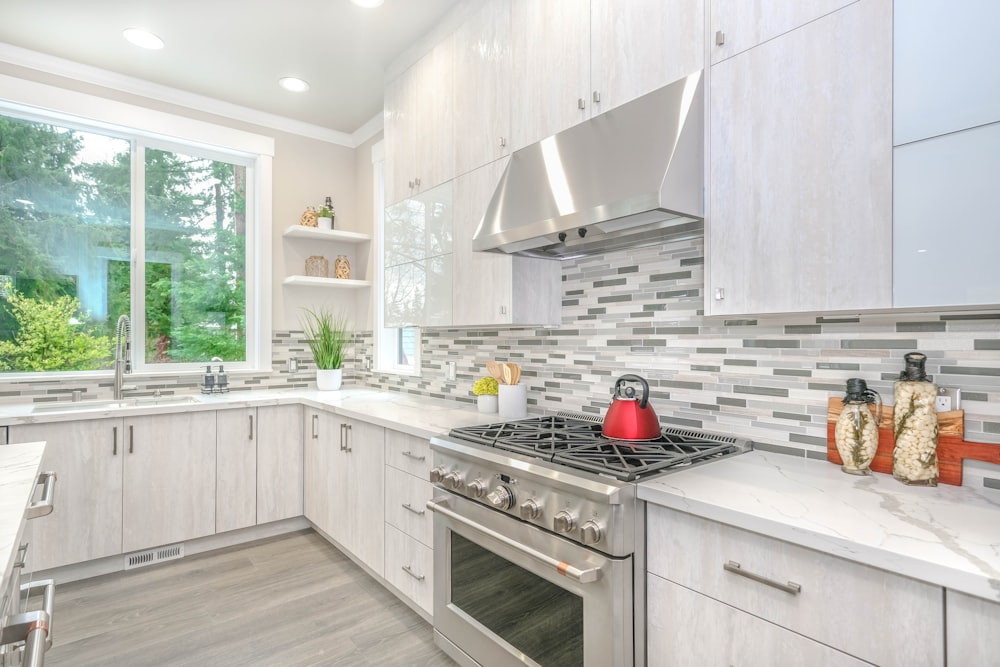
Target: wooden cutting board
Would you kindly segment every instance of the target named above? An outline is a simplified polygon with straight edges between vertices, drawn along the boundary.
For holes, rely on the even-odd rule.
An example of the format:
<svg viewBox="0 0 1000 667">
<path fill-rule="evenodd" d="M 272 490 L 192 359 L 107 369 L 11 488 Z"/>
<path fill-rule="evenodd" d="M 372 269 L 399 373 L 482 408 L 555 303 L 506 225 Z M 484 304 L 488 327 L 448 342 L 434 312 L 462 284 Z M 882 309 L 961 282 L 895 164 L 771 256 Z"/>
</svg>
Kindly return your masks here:
<svg viewBox="0 0 1000 667">
<path fill-rule="evenodd" d="M 939 484 L 962 485 L 962 462 L 966 459 L 1000 464 L 1000 444 L 979 443 L 964 441 L 964 410 L 956 410 L 938 413 L 939 437 L 937 453 L 939 465 Z M 893 468 L 892 457 L 894 438 L 893 408 L 885 405 L 879 425 L 879 435 L 878 446 L 875 457 L 870 466 L 872 471 L 891 474 Z M 828 461 L 841 465 L 842 460 L 836 448 L 835 437 L 836 423 L 843 407 L 841 398 L 831 397 L 828 402 L 827 453 Z M 871 405 L 872 414 L 876 414 L 876 406 Z"/>
</svg>

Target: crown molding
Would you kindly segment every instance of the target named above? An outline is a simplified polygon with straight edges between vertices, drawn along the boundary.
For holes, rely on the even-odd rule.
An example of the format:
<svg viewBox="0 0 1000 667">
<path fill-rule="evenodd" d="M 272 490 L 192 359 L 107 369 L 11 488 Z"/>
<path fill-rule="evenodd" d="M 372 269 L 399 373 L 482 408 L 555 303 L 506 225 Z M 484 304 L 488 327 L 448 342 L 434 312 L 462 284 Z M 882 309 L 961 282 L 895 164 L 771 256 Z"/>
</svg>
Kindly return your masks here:
<svg viewBox="0 0 1000 667">
<path fill-rule="evenodd" d="M 194 110 L 237 120 L 317 140 L 352 148 L 356 148 L 377 134 L 382 129 L 383 117 L 381 113 L 377 114 L 356 131 L 350 134 L 242 106 L 94 67 L 0 42 L 0 61 L 49 74 L 68 78 L 90 84 Z"/>
</svg>

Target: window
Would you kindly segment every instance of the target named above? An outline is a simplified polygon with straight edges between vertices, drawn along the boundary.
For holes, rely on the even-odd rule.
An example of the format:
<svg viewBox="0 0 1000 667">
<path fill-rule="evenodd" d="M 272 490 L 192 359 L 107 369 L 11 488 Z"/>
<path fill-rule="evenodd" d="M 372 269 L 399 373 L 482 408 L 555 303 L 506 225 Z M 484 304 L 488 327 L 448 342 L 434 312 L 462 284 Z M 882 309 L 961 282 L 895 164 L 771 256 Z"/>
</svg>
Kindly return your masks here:
<svg viewBox="0 0 1000 667">
<path fill-rule="evenodd" d="M 388 328 L 383 326 L 385 321 L 384 312 L 385 300 L 383 296 L 386 286 L 386 280 L 384 268 L 384 242 L 385 219 L 384 186 L 385 166 L 381 141 L 373 149 L 374 208 L 376 220 L 375 226 L 377 239 L 376 260 L 378 264 L 375 294 L 376 309 L 374 344 L 375 352 L 375 367 L 377 371 L 401 374 L 418 375 L 420 368 L 420 354 L 421 340 L 419 327 Z"/>
<path fill-rule="evenodd" d="M 254 253 L 257 155 L 171 139 L 95 121 L 93 126 L 57 115 L 43 116 L 9 105 L 0 109 L 0 372 L 8 374 L 104 370 L 113 367 L 115 325 L 120 315 L 129 314 L 132 321 L 132 358 L 136 372 L 195 370 L 214 356 L 222 358 L 233 369 L 257 366 L 270 339 L 255 322 L 259 289 L 254 280 Z"/>
</svg>

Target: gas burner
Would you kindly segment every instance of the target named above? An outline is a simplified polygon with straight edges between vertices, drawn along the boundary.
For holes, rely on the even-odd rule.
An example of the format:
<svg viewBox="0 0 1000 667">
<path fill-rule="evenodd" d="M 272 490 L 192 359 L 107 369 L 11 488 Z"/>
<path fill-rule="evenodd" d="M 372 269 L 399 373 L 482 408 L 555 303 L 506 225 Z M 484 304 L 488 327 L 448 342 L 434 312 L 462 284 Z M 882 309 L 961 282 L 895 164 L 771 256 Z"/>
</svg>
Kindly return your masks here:
<svg viewBox="0 0 1000 667">
<path fill-rule="evenodd" d="M 604 474 L 609 474 L 623 481 L 633 481 L 668 468 L 682 467 L 724 456 L 736 451 L 734 445 L 707 440 L 703 441 L 687 440 L 673 436 L 663 435 L 660 439 L 653 441 L 634 442 L 615 440 L 580 446 L 554 455 L 551 461 L 579 469 Z"/>
</svg>

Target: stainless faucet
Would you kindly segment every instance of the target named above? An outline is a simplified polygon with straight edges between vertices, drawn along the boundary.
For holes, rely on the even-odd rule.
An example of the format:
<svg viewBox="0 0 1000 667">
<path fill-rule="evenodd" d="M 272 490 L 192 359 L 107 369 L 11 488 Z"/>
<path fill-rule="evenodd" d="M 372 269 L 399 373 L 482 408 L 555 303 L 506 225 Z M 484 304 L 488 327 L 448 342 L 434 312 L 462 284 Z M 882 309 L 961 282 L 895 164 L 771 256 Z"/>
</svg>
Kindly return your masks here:
<svg viewBox="0 0 1000 667">
<path fill-rule="evenodd" d="M 118 319 L 116 331 L 115 360 L 115 374 L 113 392 L 113 398 L 117 401 L 122 399 L 124 391 L 130 391 L 138 388 L 134 385 L 124 385 L 124 374 L 131 374 L 131 325 L 129 317 L 123 314 Z"/>
</svg>

